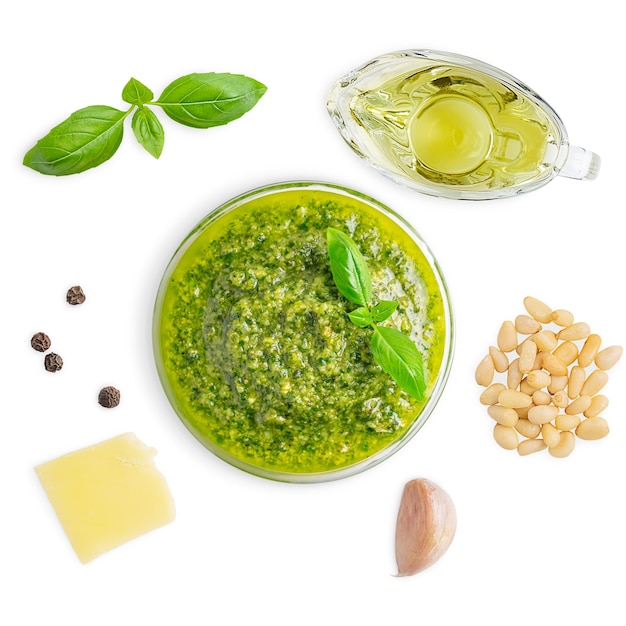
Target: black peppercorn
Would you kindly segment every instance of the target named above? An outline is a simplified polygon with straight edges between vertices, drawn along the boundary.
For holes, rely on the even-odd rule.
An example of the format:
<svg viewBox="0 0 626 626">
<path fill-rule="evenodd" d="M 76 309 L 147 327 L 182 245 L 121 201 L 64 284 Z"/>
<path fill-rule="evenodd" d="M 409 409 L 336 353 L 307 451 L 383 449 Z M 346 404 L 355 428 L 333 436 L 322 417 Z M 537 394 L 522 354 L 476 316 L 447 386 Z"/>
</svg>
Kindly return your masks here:
<svg viewBox="0 0 626 626">
<path fill-rule="evenodd" d="M 45 356 L 44 363 L 45 369 L 49 372 L 56 372 L 62 369 L 63 365 L 63 360 L 57 353 L 51 352 Z"/>
<path fill-rule="evenodd" d="M 39 352 L 44 352 L 48 350 L 51 346 L 51 341 L 48 335 L 42 332 L 37 332 L 31 339 L 31 344 L 32 348 Z"/>
<path fill-rule="evenodd" d="M 106 408 L 113 408 L 119 405 L 121 395 L 119 390 L 112 386 L 107 386 L 100 390 L 98 398 L 98 401 L 100 405 Z"/>
<path fill-rule="evenodd" d="M 72 286 L 67 292 L 66 298 L 67 302 L 71 305 L 78 305 L 84 303 L 86 299 L 86 297 L 81 287 L 79 286 Z"/>
</svg>

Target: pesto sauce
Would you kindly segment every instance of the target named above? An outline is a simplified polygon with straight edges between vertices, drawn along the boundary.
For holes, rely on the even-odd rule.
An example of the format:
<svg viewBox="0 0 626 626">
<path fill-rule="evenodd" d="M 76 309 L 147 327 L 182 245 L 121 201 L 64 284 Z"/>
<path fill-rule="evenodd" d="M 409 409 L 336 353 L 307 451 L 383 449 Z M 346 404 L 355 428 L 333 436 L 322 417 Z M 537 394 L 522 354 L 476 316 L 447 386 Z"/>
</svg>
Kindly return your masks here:
<svg viewBox="0 0 626 626">
<path fill-rule="evenodd" d="M 442 364 L 446 336 L 444 303 L 434 272 L 418 246 L 396 223 L 363 202 L 332 192 L 303 189 L 277 192 L 251 200 L 199 226 L 177 254 L 160 302 L 157 360 L 169 398 L 183 421 L 199 440 L 227 461 L 277 472 L 306 473 L 330 471 L 356 464 L 401 438 L 418 417 L 431 392 Z M 369 346 L 371 330 L 355 327 L 346 314 L 356 307 L 342 297 L 333 282 L 327 252 L 326 229 L 330 226 L 343 230 L 354 239 L 367 261 L 372 276 L 374 301 L 397 300 L 400 307 L 385 324 L 393 325 L 411 336 L 422 353 L 427 381 L 426 398 L 420 402 L 405 394 L 375 363 Z"/>
</svg>

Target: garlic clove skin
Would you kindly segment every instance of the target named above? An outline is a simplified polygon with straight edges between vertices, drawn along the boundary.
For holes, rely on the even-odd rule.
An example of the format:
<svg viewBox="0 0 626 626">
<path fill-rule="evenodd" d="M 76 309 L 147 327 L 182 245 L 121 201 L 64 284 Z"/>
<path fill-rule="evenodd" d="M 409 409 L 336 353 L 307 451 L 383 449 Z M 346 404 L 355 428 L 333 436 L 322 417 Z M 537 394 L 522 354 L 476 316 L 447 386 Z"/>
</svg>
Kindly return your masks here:
<svg viewBox="0 0 626 626">
<path fill-rule="evenodd" d="M 397 576 L 408 576 L 416 574 L 434 564 L 448 549 L 456 532 L 457 520 L 455 506 L 447 492 L 433 482 L 426 479 L 413 479 L 405 485 L 400 504 L 396 528 L 396 538 L 395 547 L 398 570 Z"/>
</svg>

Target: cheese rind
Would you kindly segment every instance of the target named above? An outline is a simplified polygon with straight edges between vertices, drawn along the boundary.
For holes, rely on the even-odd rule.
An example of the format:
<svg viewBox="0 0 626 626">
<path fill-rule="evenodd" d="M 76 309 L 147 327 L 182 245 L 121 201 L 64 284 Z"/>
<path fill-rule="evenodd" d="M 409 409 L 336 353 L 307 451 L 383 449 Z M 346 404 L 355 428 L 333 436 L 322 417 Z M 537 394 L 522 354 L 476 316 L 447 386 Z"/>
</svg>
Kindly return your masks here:
<svg viewBox="0 0 626 626">
<path fill-rule="evenodd" d="M 86 448 L 75 451 L 35 467 L 37 475 L 75 552 L 82 563 L 87 563 L 102 554 L 128 541 L 171 522 L 175 517 L 175 505 L 166 481 L 153 462 L 156 450 L 145 445 L 132 433 L 126 433 Z"/>
</svg>

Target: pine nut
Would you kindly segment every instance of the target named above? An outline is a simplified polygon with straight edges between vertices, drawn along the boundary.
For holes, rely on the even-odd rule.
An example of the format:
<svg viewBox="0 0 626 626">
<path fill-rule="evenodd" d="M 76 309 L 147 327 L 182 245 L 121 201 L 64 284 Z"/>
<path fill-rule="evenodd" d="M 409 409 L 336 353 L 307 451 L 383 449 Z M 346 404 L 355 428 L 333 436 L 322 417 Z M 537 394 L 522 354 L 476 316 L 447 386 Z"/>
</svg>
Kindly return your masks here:
<svg viewBox="0 0 626 626">
<path fill-rule="evenodd" d="M 571 326 L 574 322 L 574 318 L 573 314 L 566 310 L 562 309 L 559 309 L 552 312 L 552 320 L 556 325 L 564 327 Z"/>
<path fill-rule="evenodd" d="M 580 423 L 576 430 L 576 435 L 583 440 L 596 440 L 605 437 L 609 432 L 609 427 L 607 421 L 602 417 L 597 416 L 595 417 L 587 418 Z"/>
<path fill-rule="evenodd" d="M 532 399 L 529 395 L 522 392 L 510 389 L 506 389 L 499 394 L 498 401 L 501 405 L 510 408 L 522 408 L 532 406 Z"/>
<path fill-rule="evenodd" d="M 556 347 L 558 341 L 555 334 L 552 330 L 548 330 L 544 329 L 533 336 L 533 340 L 541 351 L 550 352 Z"/>
<path fill-rule="evenodd" d="M 524 437 L 528 439 L 533 439 L 537 437 L 541 431 L 541 426 L 536 424 L 531 423 L 528 419 L 519 419 L 515 427 L 516 430 Z"/>
<path fill-rule="evenodd" d="M 519 386 L 523 377 L 523 375 L 519 369 L 519 357 L 511 362 L 507 374 L 507 387 L 511 389 L 517 389 Z"/>
<path fill-rule="evenodd" d="M 488 387 L 492 382 L 494 375 L 494 365 L 490 355 L 486 355 L 479 364 L 476 369 L 475 376 L 476 383 L 482 386 Z"/>
<path fill-rule="evenodd" d="M 586 373 L 583 367 L 575 366 L 571 369 L 567 387 L 568 397 L 573 400 L 580 395 L 581 390 L 586 378 Z"/>
<path fill-rule="evenodd" d="M 607 408 L 609 404 L 608 398 L 603 395 L 599 394 L 592 397 L 591 403 L 587 410 L 583 411 L 583 415 L 588 418 L 597 416 Z"/>
<path fill-rule="evenodd" d="M 550 384 L 551 379 L 550 375 L 546 371 L 536 369 L 529 372 L 526 378 L 529 384 L 536 389 L 540 389 L 546 387 Z"/>
<path fill-rule="evenodd" d="M 502 351 L 492 345 L 489 349 L 489 355 L 490 355 L 496 372 L 501 373 L 505 372 L 509 366 L 509 362 L 507 356 Z"/>
<path fill-rule="evenodd" d="M 498 423 L 508 427 L 513 427 L 517 424 L 519 417 L 515 410 L 511 408 L 507 408 L 497 404 L 489 406 L 488 411 L 489 416 L 493 418 Z"/>
<path fill-rule="evenodd" d="M 515 328 L 518 333 L 526 335 L 530 335 L 540 331 L 542 328 L 541 324 L 531 317 L 527 315 L 522 315 L 516 316 L 514 324 Z"/>
<path fill-rule="evenodd" d="M 605 386 L 608 381 L 608 375 L 602 370 L 594 370 L 589 376 L 583 385 L 581 391 L 581 395 L 585 395 L 594 396 Z"/>
<path fill-rule="evenodd" d="M 584 322 L 579 322 L 567 326 L 557 333 L 557 339 L 564 341 L 573 341 L 585 339 L 590 335 L 590 328 L 588 324 Z"/>
<path fill-rule="evenodd" d="M 517 447 L 517 451 L 520 456 L 526 456 L 533 453 L 543 450 L 547 447 L 545 443 L 542 439 L 527 439 L 522 441 L 521 441 Z"/>
<path fill-rule="evenodd" d="M 481 404 L 486 405 L 492 405 L 497 403 L 499 394 L 502 391 L 506 388 L 504 384 L 500 383 L 493 383 L 482 392 L 480 396 L 480 400 Z"/>
<path fill-rule="evenodd" d="M 562 458 L 569 456 L 575 447 L 575 438 L 574 433 L 567 431 L 560 432 L 560 441 L 556 446 L 549 448 L 549 452 L 553 457 Z"/>
<path fill-rule="evenodd" d="M 514 428 L 504 426 L 500 424 L 496 424 L 494 427 L 493 434 L 495 440 L 503 449 L 512 450 L 517 448 L 519 441 L 518 434 Z"/>
<path fill-rule="evenodd" d="M 518 357 L 521 353 L 523 346 L 528 342 L 533 342 L 534 336 L 535 335 L 530 335 L 532 336 L 527 337 L 520 342 L 515 349 L 518 355 Z"/>
<path fill-rule="evenodd" d="M 596 355 L 600 348 L 601 342 L 600 336 L 596 334 L 590 334 L 584 343 L 582 348 L 578 357 L 578 364 L 582 367 L 588 367 L 594 360 Z"/>
<path fill-rule="evenodd" d="M 558 415 L 558 409 L 556 406 L 548 405 L 538 405 L 530 408 L 528 414 L 528 419 L 531 423 L 541 425 L 551 421 Z"/>
<path fill-rule="evenodd" d="M 558 346 L 553 352 L 552 354 L 558 358 L 565 366 L 569 366 L 571 364 L 577 359 L 578 355 L 578 350 L 577 345 L 570 341 L 565 341 Z"/>
<path fill-rule="evenodd" d="M 552 309 L 541 301 L 533 297 L 527 296 L 523 302 L 526 309 L 531 316 L 540 323 L 550 323 L 552 320 Z"/>
<path fill-rule="evenodd" d="M 602 370 L 607 370 L 613 367 L 621 358 L 623 350 L 621 346 L 610 346 L 598 352 L 594 358 L 596 366 Z"/>
<path fill-rule="evenodd" d="M 513 351 L 517 346 L 518 343 L 517 338 L 517 333 L 513 322 L 509 321 L 504 321 L 497 335 L 497 345 L 500 350 L 506 353 Z"/>
<path fill-rule="evenodd" d="M 568 377 L 565 375 L 560 376 L 552 375 L 551 378 L 550 383 L 548 386 L 548 391 L 553 394 L 564 389 L 567 385 L 568 381 Z"/>
<path fill-rule="evenodd" d="M 581 414 L 588 409 L 591 404 L 591 397 L 587 395 L 581 395 L 565 408 L 565 413 L 569 415 L 576 415 Z"/>
<path fill-rule="evenodd" d="M 526 377 L 521 381 L 519 388 L 520 391 L 530 396 L 532 396 L 536 390 L 536 388 L 531 386 Z"/>
<path fill-rule="evenodd" d="M 549 405 L 552 401 L 552 396 L 548 393 L 540 389 L 538 389 L 532 394 L 532 398 L 534 405 Z"/>
<path fill-rule="evenodd" d="M 558 429 L 550 423 L 544 423 L 541 428 L 541 432 L 542 438 L 548 448 L 552 448 L 556 446 L 560 443 L 560 433 Z"/>
<path fill-rule="evenodd" d="M 576 415 L 559 414 L 555 419 L 555 425 L 558 430 L 563 431 L 570 431 L 576 429 L 581 422 L 581 418 Z"/>
<path fill-rule="evenodd" d="M 520 352 L 518 368 L 521 372 L 526 374 L 530 372 L 533 368 L 537 352 L 537 344 L 533 341 L 529 340 L 524 343 Z"/>
<path fill-rule="evenodd" d="M 564 408 L 568 406 L 568 398 L 567 394 L 564 390 L 560 390 L 553 394 L 552 399 L 553 405 L 559 408 Z"/>
<path fill-rule="evenodd" d="M 558 376 L 567 376 L 568 372 L 567 366 L 562 363 L 554 354 L 548 353 L 544 355 L 543 362 L 543 368 L 549 371 L 551 375 Z"/>
<path fill-rule="evenodd" d="M 547 448 L 552 457 L 561 458 L 568 456 L 575 449 L 576 439 L 598 439 L 607 435 L 609 431 L 608 422 L 600 414 L 608 407 L 608 398 L 598 393 L 608 382 L 607 371 L 621 359 L 623 351 L 619 345 L 601 349 L 601 336 L 591 333 L 588 323 L 574 321 L 573 313 L 563 309 L 552 309 L 536 298 L 528 296 L 523 300 L 526 312 L 502 323 L 497 336 L 496 345 L 491 347 L 475 369 L 475 381 L 485 388 L 480 395 L 480 402 L 487 407 L 487 413 L 494 420 L 493 437 L 500 447 L 510 450 L 516 449 L 521 457 Z M 506 382 L 493 382 L 496 373 L 506 377 Z M 595 368 L 588 374 L 586 369 L 593 364 Z"/>
</svg>

